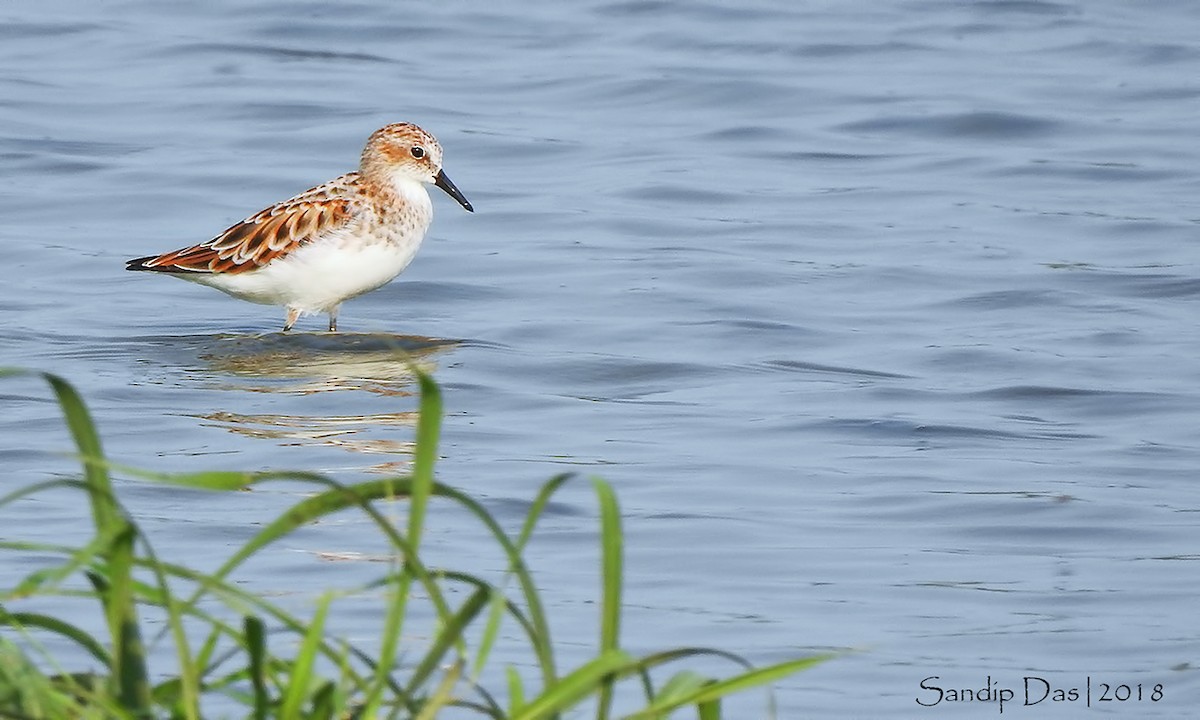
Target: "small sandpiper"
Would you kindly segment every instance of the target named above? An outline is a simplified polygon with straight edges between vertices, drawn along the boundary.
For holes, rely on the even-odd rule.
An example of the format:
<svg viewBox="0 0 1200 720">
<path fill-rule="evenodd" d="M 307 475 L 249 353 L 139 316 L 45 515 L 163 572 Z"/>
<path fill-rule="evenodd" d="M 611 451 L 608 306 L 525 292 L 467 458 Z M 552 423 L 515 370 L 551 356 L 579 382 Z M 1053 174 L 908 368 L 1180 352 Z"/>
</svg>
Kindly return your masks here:
<svg viewBox="0 0 1200 720">
<path fill-rule="evenodd" d="M 329 331 L 336 332 L 339 305 L 344 301 L 376 289 L 398 276 L 414 258 L 432 220 L 432 202 L 424 184 L 432 183 L 450 195 L 468 211 L 474 212 L 471 204 L 442 170 L 442 148 L 434 137 L 412 123 L 395 123 L 377 130 L 368 138 L 358 169 L 256 213 L 204 243 L 160 255 L 128 260 L 127 270 L 160 272 L 213 287 L 245 301 L 286 307 L 285 332 L 291 329 L 302 314 L 323 312 L 329 315 Z"/>
</svg>

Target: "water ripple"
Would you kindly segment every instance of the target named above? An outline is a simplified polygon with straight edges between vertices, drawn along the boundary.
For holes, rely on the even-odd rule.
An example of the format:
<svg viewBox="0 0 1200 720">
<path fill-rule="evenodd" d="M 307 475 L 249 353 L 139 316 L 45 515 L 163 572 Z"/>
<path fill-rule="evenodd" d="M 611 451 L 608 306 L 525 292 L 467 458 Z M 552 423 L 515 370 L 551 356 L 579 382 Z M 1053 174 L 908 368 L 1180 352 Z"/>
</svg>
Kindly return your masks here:
<svg viewBox="0 0 1200 720">
<path fill-rule="evenodd" d="M 910 116 L 894 115 L 841 124 L 837 130 L 853 133 L 894 133 L 977 140 L 991 140 L 995 141 L 1048 136 L 1062 130 L 1063 123 L 1053 119 L 1016 113 L 996 111 L 980 111 L 974 112 L 924 116 Z"/>
</svg>

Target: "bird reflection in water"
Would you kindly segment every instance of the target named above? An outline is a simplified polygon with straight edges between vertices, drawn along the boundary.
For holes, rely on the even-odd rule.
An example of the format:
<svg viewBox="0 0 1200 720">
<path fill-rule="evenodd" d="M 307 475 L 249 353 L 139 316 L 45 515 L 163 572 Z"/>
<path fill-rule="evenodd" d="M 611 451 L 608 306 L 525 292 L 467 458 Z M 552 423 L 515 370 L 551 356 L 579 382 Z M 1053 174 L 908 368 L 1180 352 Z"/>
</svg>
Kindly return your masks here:
<svg viewBox="0 0 1200 720">
<path fill-rule="evenodd" d="M 428 373 L 436 366 L 435 357 L 461 343 L 455 340 L 383 334 L 289 334 L 276 333 L 260 336 L 218 336 L 199 356 L 221 379 L 221 389 L 295 396 L 334 392 L 357 391 L 396 399 L 417 395 L 415 368 Z M 209 424 L 243 436 L 269 439 L 286 446 L 328 446 L 370 455 L 403 456 L 397 459 L 371 465 L 367 470 L 390 473 L 406 470 L 412 450 L 411 439 L 395 440 L 396 430 L 414 428 L 417 418 L 416 410 L 395 412 L 396 401 L 387 403 L 394 410 L 384 413 L 319 415 L 238 413 L 227 409 L 195 416 Z M 335 404 L 341 411 L 364 404 L 360 400 Z"/>
</svg>

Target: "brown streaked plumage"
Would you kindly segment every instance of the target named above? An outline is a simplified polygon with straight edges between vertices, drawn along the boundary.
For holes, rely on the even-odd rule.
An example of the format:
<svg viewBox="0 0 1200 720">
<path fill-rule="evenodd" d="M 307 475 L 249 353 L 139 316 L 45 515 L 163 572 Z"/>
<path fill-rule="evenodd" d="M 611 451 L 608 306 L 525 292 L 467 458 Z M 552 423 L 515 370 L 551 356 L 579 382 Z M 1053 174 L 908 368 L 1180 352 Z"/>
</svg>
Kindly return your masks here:
<svg viewBox="0 0 1200 720">
<path fill-rule="evenodd" d="M 169 272 L 206 272 L 235 274 L 255 270 L 285 256 L 306 242 L 345 224 L 351 216 L 351 202 L 346 196 L 355 194 L 354 189 L 337 186 L 358 182 L 357 174 L 351 174 L 309 190 L 289 200 L 263 210 L 231 227 L 205 243 L 156 256 L 129 261 L 127 269 Z"/>
<path fill-rule="evenodd" d="M 442 150 L 436 139 L 413 124 L 399 123 L 376 130 L 368 140 L 357 172 L 352 172 L 254 214 L 206 242 L 164 254 L 129 260 L 126 269 L 161 272 L 215 287 L 231 295 L 254 302 L 287 307 L 286 332 L 303 312 L 328 312 L 330 330 L 335 332 L 338 307 L 342 301 L 379 287 L 399 274 L 415 255 L 432 217 L 432 205 L 422 183 L 433 183 L 444 190 L 471 212 L 472 206 L 441 169 Z"/>
</svg>

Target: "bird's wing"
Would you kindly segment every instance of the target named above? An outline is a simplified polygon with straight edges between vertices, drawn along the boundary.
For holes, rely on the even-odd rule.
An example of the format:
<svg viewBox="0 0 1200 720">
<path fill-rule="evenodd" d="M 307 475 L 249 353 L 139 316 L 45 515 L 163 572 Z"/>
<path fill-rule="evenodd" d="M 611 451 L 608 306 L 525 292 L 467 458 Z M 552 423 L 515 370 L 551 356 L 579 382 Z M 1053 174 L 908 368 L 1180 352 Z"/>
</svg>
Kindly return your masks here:
<svg viewBox="0 0 1200 720">
<path fill-rule="evenodd" d="M 306 244 L 346 225 L 360 207 L 357 197 L 357 173 L 351 173 L 268 208 L 232 226 L 214 238 L 201 244 L 156 256 L 149 256 L 128 261 L 126 269 L 181 273 L 242 273 L 258 269 Z"/>
</svg>

